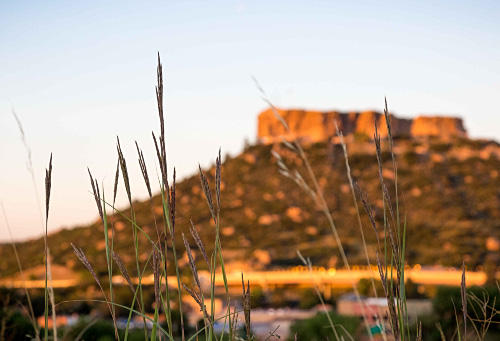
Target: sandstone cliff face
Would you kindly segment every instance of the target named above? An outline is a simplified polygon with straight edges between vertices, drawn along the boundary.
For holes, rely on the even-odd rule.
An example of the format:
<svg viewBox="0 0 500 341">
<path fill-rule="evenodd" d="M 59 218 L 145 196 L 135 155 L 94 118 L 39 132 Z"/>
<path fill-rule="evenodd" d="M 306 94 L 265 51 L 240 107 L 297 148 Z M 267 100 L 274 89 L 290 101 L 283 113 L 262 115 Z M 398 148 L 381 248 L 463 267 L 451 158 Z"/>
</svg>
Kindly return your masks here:
<svg viewBox="0 0 500 341">
<path fill-rule="evenodd" d="M 278 113 L 288 125 L 291 133 L 304 142 L 316 142 L 326 140 L 336 135 L 335 120 L 344 135 L 360 134 L 372 137 L 375 131 L 375 123 L 382 138 L 387 136 L 385 116 L 381 113 L 370 111 L 362 112 L 342 113 L 333 111 L 327 112 L 296 110 L 278 110 Z M 421 116 L 414 119 L 404 119 L 395 117 L 391 115 L 392 131 L 394 137 L 418 137 L 433 136 L 445 138 L 458 137 L 466 137 L 467 135 L 461 119 L 452 117 L 433 117 Z M 263 143 L 272 143 L 281 141 L 281 135 L 287 140 L 291 140 L 291 135 L 277 118 L 272 110 L 268 109 L 262 112 L 258 117 L 258 139 Z"/>
</svg>

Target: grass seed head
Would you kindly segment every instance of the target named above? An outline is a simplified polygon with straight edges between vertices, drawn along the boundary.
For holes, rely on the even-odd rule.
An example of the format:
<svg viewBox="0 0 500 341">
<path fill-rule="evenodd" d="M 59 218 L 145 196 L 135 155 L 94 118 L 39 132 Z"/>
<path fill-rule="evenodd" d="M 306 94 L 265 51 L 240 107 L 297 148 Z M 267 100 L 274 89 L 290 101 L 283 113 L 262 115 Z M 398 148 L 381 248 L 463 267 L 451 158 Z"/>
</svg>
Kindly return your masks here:
<svg viewBox="0 0 500 341">
<path fill-rule="evenodd" d="M 84 253 L 82 249 L 76 247 L 71 242 L 71 245 L 75 253 L 79 259 L 88 270 L 91 274 L 96 282 L 103 291 L 100 281 L 97 276 L 90 263 Z"/>
<path fill-rule="evenodd" d="M 211 272 L 211 268 L 206 251 L 206 250 L 202 241 L 201 240 L 193 223 L 192 220 L 190 220 L 191 224 L 190 231 L 203 257 L 207 264 L 209 271 L 210 272 Z"/>
<path fill-rule="evenodd" d="M 118 187 L 119 173 L 120 165 L 119 158 L 117 161 L 117 165 L 115 175 L 114 185 L 113 192 L 113 207 L 116 200 L 117 191 Z"/>
<path fill-rule="evenodd" d="M 189 244 L 186 238 L 185 237 L 184 233 L 182 233 L 182 236 L 187 253 L 191 270 L 196 285 L 199 289 L 201 293 L 202 290 L 201 285 L 198 274 L 197 270 L 192 254 Z"/>
<path fill-rule="evenodd" d="M 101 201 L 99 188 L 97 180 L 93 178 L 89 168 L 88 167 L 88 171 L 92 188 L 93 193 L 96 203 L 98 210 L 99 215 L 103 224 L 104 224 L 104 219 L 102 206 Z"/>
<path fill-rule="evenodd" d="M 200 175 L 201 185 L 204 191 L 204 194 L 207 201 L 207 203 L 213 218 L 215 224 L 217 224 L 217 222 L 214 208 L 210 188 L 207 179 L 202 170 L 200 165 L 199 164 L 199 169 Z"/>
<path fill-rule="evenodd" d="M 377 226 L 372 208 L 368 197 L 367 193 L 363 193 L 357 182 L 354 183 L 354 184 L 360 196 L 364 208 L 368 215 L 371 224 L 376 236 L 377 240 L 378 247 L 381 248 L 380 243 Z"/>
<path fill-rule="evenodd" d="M 122 259 L 117 253 L 113 252 L 112 255 L 113 258 L 118 266 L 119 269 L 123 276 L 126 280 L 133 293 L 135 294 L 135 290 L 130 277 Z"/>
<path fill-rule="evenodd" d="M 252 339 L 251 338 L 251 317 L 250 315 L 251 305 L 250 288 L 249 281 L 247 281 L 247 286 L 245 287 L 244 277 L 242 272 L 242 286 L 243 292 L 242 299 L 242 303 L 244 311 L 247 336 L 248 340 Z"/>
<path fill-rule="evenodd" d="M 49 165 L 48 169 L 46 169 L 45 185 L 46 199 L 46 220 L 48 220 L 50 201 L 51 190 L 52 180 L 52 153 L 51 152 L 50 158 Z"/>
<path fill-rule="evenodd" d="M 135 141 L 136 146 L 138 154 L 138 159 L 141 170 L 148 192 L 150 199 L 152 199 L 152 192 L 151 188 L 148 174 L 142 150 L 139 147 L 137 141 Z"/>
<path fill-rule="evenodd" d="M 158 111 L 160 123 L 160 133 L 159 140 L 160 148 L 158 148 L 157 143 L 155 137 L 155 143 L 160 164 L 160 167 L 162 171 L 162 176 L 164 181 L 164 185 L 168 190 L 167 163 L 166 158 L 165 135 L 165 127 L 163 105 L 163 77 L 162 66 L 159 54 L 158 52 L 157 80 L 156 92 Z"/>
<path fill-rule="evenodd" d="M 128 171 L 125 159 L 123 155 L 120 143 L 118 136 L 117 137 L 117 148 L 119 159 L 120 166 L 122 171 L 122 174 L 127 194 L 130 205 L 132 206 L 131 194 L 129 177 L 128 172 Z"/>
<path fill-rule="evenodd" d="M 206 310 L 206 306 L 204 305 L 202 300 L 199 294 L 185 285 L 184 283 L 181 283 L 182 286 L 191 296 L 200 307 L 200 310 L 203 314 L 205 318 L 205 319 L 210 320 L 209 316 Z"/>
</svg>

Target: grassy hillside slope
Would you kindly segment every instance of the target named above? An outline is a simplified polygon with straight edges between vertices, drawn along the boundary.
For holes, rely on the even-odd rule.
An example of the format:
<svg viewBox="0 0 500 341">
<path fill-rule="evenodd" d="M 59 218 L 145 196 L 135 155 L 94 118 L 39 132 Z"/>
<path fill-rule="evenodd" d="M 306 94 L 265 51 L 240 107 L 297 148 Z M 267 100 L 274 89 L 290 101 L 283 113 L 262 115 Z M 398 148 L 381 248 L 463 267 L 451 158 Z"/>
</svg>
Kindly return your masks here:
<svg viewBox="0 0 500 341">
<path fill-rule="evenodd" d="M 459 139 L 448 142 L 432 139 L 397 139 L 394 144 L 398 159 L 399 185 L 404 197 L 407 222 L 407 263 L 436 264 L 460 266 L 464 258 L 472 266 L 482 264 L 490 251 L 498 250 L 500 235 L 500 147 L 496 142 Z M 236 157 L 226 157 L 222 166 L 221 229 L 224 255 L 229 268 L 243 268 L 266 269 L 300 264 L 296 254 L 297 249 L 319 266 L 331 266 L 340 265 L 339 255 L 325 218 L 310 197 L 291 180 L 279 174 L 276 161 L 270 153 L 273 148 L 281 154 L 288 166 L 305 174 L 301 160 L 283 145 L 255 145 L 249 147 Z M 365 264 L 354 205 L 348 183 L 342 151 L 339 144 L 316 143 L 304 146 L 331 210 L 351 264 Z M 61 231 L 49 236 L 52 262 L 79 271 L 85 269 L 73 253 L 71 242 L 82 248 L 97 272 L 106 272 L 102 226 L 97 224 Z M 199 175 L 194 175 L 177 184 L 177 215 L 176 228 L 180 255 L 185 255 L 180 232 L 188 233 L 191 218 L 210 253 L 213 248 L 214 233 L 213 222 L 200 186 Z M 382 199 L 378 179 L 378 168 L 373 143 L 363 137 L 350 138 L 347 146 L 353 177 L 368 194 L 378 221 L 382 221 Z M 131 224 L 118 214 L 112 217 L 115 229 L 115 247 L 133 273 L 133 242 Z M 43 238 L 17 244 L 23 267 L 29 268 L 43 263 Z M 156 236 L 150 202 L 135 202 L 137 223 L 155 240 Z M 0 245 L 0 278 L 11 276 L 18 271 L 11 244 Z M 374 257 L 375 235 L 360 202 L 359 206 L 370 251 Z M 151 248 L 146 239 L 141 238 L 142 261 L 146 260 Z M 155 196 L 154 201 L 156 216 L 161 227 L 161 197 Z M 385 171 L 384 176 L 389 186 L 393 184 L 392 171 Z M 210 184 L 214 184 L 214 167 L 206 172 Z M 384 167 L 391 169 L 390 156 L 385 152 Z"/>
</svg>

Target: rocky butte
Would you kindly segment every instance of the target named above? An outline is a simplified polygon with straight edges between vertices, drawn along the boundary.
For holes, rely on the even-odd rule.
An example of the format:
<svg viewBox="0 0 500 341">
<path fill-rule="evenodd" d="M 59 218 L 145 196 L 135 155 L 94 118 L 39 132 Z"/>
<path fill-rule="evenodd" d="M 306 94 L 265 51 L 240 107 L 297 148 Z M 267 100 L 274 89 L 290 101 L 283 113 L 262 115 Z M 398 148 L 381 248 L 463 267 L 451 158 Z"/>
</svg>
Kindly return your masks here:
<svg viewBox="0 0 500 341">
<path fill-rule="evenodd" d="M 359 135 L 372 137 L 375 131 L 374 122 L 382 138 L 387 136 L 387 129 L 384 115 L 378 112 L 372 111 L 343 113 L 335 111 L 322 112 L 292 109 L 286 110 L 277 109 L 277 113 L 288 125 L 291 133 L 303 142 L 316 142 L 328 140 L 336 135 L 335 121 L 344 135 Z M 420 116 L 413 119 L 399 118 L 390 114 L 393 137 L 438 137 L 444 139 L 457 137 L 466 138 L 467 134 L 461 118 L 438 116 Z M 260 142 L 266 144 L 280 142 L 282 136 L 286 139 L 291 139 L 291 135 L 276 116 L 271 108 L 260 113 L 258 117 L 258 138 Z"/>
</svg>

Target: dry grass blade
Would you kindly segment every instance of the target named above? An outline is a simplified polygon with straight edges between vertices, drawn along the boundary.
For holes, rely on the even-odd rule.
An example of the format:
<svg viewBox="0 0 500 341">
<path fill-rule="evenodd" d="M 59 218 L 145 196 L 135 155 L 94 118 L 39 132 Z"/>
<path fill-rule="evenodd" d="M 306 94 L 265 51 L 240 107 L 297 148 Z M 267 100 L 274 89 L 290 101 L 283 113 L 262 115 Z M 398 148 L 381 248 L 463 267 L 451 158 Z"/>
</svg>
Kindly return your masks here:
<svg viewBox="0 0 500 341">
<path fill-rule="evenodd" d="M 191 224 L 190 231 L 203 257 L 207 264 L 209 272 L 211 272 L 211 268 L 206 251 L 206 250 L 203 243 L 200 238 L 196 229 L 192 221 L 193 220 L 190 220 Z"/>
<path fill-rule="evenodd" d="M 26 137 L 21 121 L 17 115 L 13 107 L 12 109 L 12 113 L 15 119 L 19 129 L 21 135 L 21 139 L 23 143 L 27 153 L 28 159 L 27 157 L 28 162 L 27 163 L 28 171 L 33 171 L 32 158 L 32 154 L 31 149 L 28 144 L 26 138 Z"/>
<path fill-rule="evenodd" d="M 247 287 L 245 288 L 244 278 L 242 272 L 242 290 L 243 288 L 242 302 L 245 318 L 245 319 L 247 338 L 249 341 L 251 338 L 251 331 L 250 333 L 251 325 L 251 321 L 250 317 L 251 305 L 250 290 L 249 281 L 247 281 Z"/>
<path fill-rule="evenodd" d="M 101 220 L 104 225 L 104 219 L 103 212 L 100 195 L 99 187 L 96 179 L 94 179 L 91 173 L 89 168 L 87 168 L 90 177 L 90 181 L 92 186 L 93 193 L 96 203 Z"/>
<path fill-rule="evenodd" d="M 268 100 L 267 95 L 264 90 L 260 85 L 255 77 L 252 77 L 252 78 L 258 89 L 261 93 L 262 94 L 262 98 L 271 108 L 275 116 L 285 128 L 288 132 L 289 131 L 289 127 L 285 120 L 279 115 L 278 111 L 274 105 Z"/>
<path fill-rule="evenodd" d="M 119 255 L 114 252 L 113 251 L 112 256 L 118 266 L 119 269 L 123 276 L 126 280 L 133 293 L 135 294 L 135 290 L 130 277 L 122 259 Z"/>
<path fill-rule="evenodd" d="M 419 325 L 419 327 L 417 332 L 417 336 L 416 340 L 418 341 L 422 341 L 422 323 L 420 320 Z"/>
<path fill-rule="evenodd" d="M 215 224 L 217 224 L 215 212 L 213 204 L 212 197 L 209 185 L 207 179 L 202 170 L 200 164 L 199 167 L 200 177 L 202 188 L 203 188 L 205 197 L 207 201 L 207 203 L 213 218 Z"/>
<path fill-rule="evenodd" d="M 182 236 L 187 253 L 189 261 L 189 263 L 195 282 L 196 285 L 199 289 L 201 293 L 202 291 L 201 284 L 199 278 L 195 263 L 192 254 L 189 244 L 186 238 L 185 237 L 184 233 L 182 233 Z"/>
<path fill-rule="evenodd" d="M 34 169 L 32 159 L 32 152 L 30 147 L 27 141 L 26 137 L 21 121 L 12 107 L 12 113 L 15 119 L 19 129 L 21 137 L 21 140 L 24 146 L 26 152 L 27 158 L 27 167 L 28 171 L 31 175 L 32 182 L 35 194 L 41 225 L 43 231 L 43 226 L 44 224 L 43 219 L 43 215 L 38 192 L 38 188 Z"/>
<path fill-rule="evenodd" d="M 119 161 L 126 190 L 128 199 L 131 206 L 133 206 L 132 203 L 130 185 L 128 171 L 125 159 L 123 155 L 120 143 L 118 136 L 117 137 L 117 152 L 118 150 Z"/>
<path fill-rule="evenodd" d="M 467 321 L 467 303 L 466 282 L 466 276 L 465 272 L 466 270 L 465 263 L 463 263 L 462 268 L 461 289 L 461 293 L 462 307 L 464 322 L 464 339 L 466 339 L 467 335 L 466 323 Z"/>
<path fill-rule="evenodd" d="M 442 328 L 439 322 L 436 323 L 436 328 L 437 328 L 440 334 L 441 339 L 442 341 L 446 341 L 446 338 Z"/>
<path fill-rule="evenodd" d="M 291 144 L 291 143 L 286 140 L 284 136 L 280 136 L 281 138 L 281 142 L 288 148 L 292 151 L 294 152 L 298 152 L 297 148 Z"/>
</svg>

